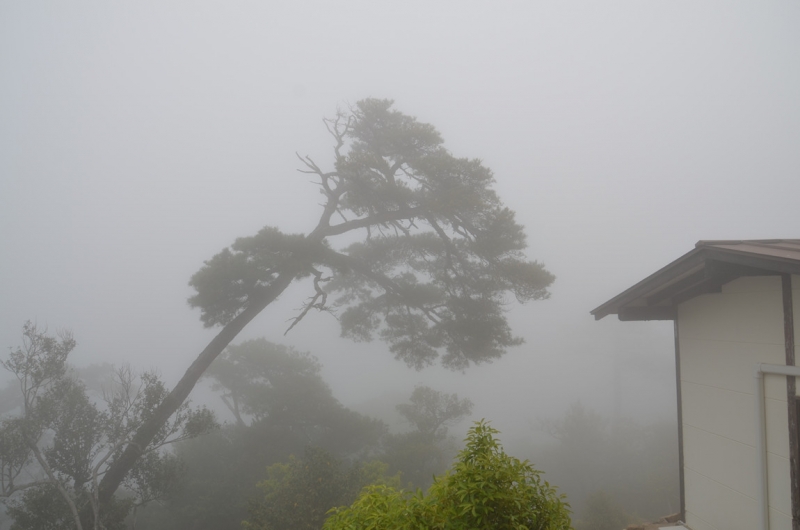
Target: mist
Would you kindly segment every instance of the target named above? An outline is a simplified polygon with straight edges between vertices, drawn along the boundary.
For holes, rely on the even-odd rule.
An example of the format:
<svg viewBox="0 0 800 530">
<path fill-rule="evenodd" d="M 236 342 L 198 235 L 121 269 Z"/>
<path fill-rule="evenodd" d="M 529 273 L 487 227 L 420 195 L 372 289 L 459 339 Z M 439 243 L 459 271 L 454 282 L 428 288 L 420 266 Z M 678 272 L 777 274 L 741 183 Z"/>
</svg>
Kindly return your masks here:
<svg viewBox="0 0 800 530">
<path fill-rule="evenodd" d="M 527 257 L 541 262 L 557 277 L 548 300 L 506 306 L 511 329 L 526 341 L 495 362 L 453 372 L 437 366 L 417 371 L 396 360 L 382 342 L 357 343 L 341 338 L 335 317 L 314 311 L 284 336 L 310 290 L 294 284 L 242 332 L 235 342 L 262 337 L 315 354 L 335 397 L 348 408 L 385 418 L 420 384 L 468 398 L 475 404 L 470 420 L 489 419 L 511 451 L 524 452 L 548 437 L 536 425 L 562 417 L 577 402 L 607 418 L 650 424 L 677 421 L 672 323 L 594 321 L 589 311 L 689 250 L 697 240 L 798 237 L 800 181 L 800 6 L 795 2 L 605 2 L 596 4 L 507 2 L 240 2 L 226 6 L 203 1 L 129 4 L 3 2 L 0 11 L 0 347 L 18 346 L 22 324 L 29 319 L 48 329 L 71 329 L 79 343 L 70 361 L 79 366 L 105 362 L 156 370 L 172 386 L 214 335 L 187 304 L 190 276 L 218 251 L 268 225 L 289 233 L 309 233 L 319 217 L 321 197 L 310 176 L 302 173 L 298 153 L 330 167 L 333 143 L 321 121 L 367 97 L 394 99 L 396 108 L 438 128 L 453 155 L 481 159 L 495 174 L 497 193 L 527 231 Z M 191 398 L 226 412 L 202 384 Z M 464 421 L 451 430 L 460 438 L 472 421 Z"/>
</svg>

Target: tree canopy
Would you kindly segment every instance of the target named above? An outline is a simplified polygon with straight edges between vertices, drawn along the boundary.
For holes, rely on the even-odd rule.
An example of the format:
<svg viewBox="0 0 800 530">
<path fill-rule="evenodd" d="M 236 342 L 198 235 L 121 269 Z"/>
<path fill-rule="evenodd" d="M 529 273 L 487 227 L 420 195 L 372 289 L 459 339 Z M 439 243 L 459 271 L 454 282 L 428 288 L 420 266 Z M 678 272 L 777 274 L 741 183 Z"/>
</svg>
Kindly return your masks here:
<svg viewBox="0 0 800 530">
<path fill-rule="evenodd" d="M 189 283 L 198 292 L 190 298 L 190 305 L 200 308 L 205 326 L 226 325 L 262 292 L 270 289 L 284 271 L 313 279 L 314 292 L 296 322 L 310 309 L 339 311 L 342 334 L 356 340 L 370 340 L 376 335 L 388 342 L 394 355 L 418 369 L 440 358 L 445 366 L 459 369 L 499 357 L 507 347 L 522 342 L 512 334 L 502 313 L 506 293 L 512 293 L 520 302 L 545 298 L 553 276 L 538 262 L 525 260 L 526 239 L 522 227 L 514 221 L 514 213 L 503 205 L 493 189 L 494 175 L 479 160 L 453 157 L 443 146 L 443 140 L 434 127 L 392 109 L 391 100 L 361 100 L 350 113 L 325 122 L 336 143 L 333 168 L 327 172 L 308 157 L 302 158 L 307 172 L 316 176 L 326 203 L 316 229 L 308 235 L 288 234 L 269 226 L 253 237 L 241 238 L 208 261 Z M 362 232 L 362 240 L 335 251 L 330 240 L 347 232 Z"/>
<path fill-rule="evenodd" d="M 473 404 L 468 398 L 459 399 L 457 394 L 449 394 L 437 391 L 427 386 L 418 386 L 413 391 L 408 403 L 399 404 L 395 407 L 399 413 L 421 433 L 433 439 L 447 436 L 447 427 L 458 422 L 472 412 Z"/>
<path fill-rule="evenodd" d="M 393 473 L 400 472 L 404 484 L 413 488 L 427 488 L 431 483 L 435 475 L 444 473 L 459 449 L 454 438 L 448 435 L 448 427 L 457 424 L 471 413 L 473 405 L 469 398 L 459 399 L 458 395 L 441 392 L 426 386 L 416 386 L 407 402 L 396 405 L 396 409 L 412 427 L 411 431 L 387 435 L 384 439 L 384 450 L 380 458 L 389 465 L 389 470 Z"/>
<path fill-rule="evenodd" d="M 453 370 L 499 358 L 507 348 L 523 342 L 511 332 L 503 308 L 511 295 L 521 302 L 546 298 L 553 277 L 541 263 L 525 258 L 526 238 L 522 227 L 492 189 L 494 174 L 477 159 L 455 157 L 443 146 L 443 139 L 434 127 L 393 109 L 391 100 L 368 99 L 324 122 L 334 141 L 333 163 L 324 168 L 308 156 L 301 158 L 305 172 L 314 176 L 323 198 L 322 211 L 314 229 L 307 234 L 287 234 L 268 226 L 253 236 L 241 238 L 206 262 L 189 282 L 196 292 L 188 302 L 200 310 L 204 326 L 223 326 L 220 332 L 202 352 L 147 425 L 142 427 L 123 455 L 103 478 L 101 498 L 108 499 L 159 427 L 181 405 L 209 365 L 254 317 L 297 279 L 307 279 L 312 293 L 292 322 L 292 328 L 311 310 L 336 312 L 343 336 L 359 341 L 381 338 L 397 358 L 418 369 L 438 361 Z"/>
<path fill-rule="evenodd" d="M 249 417 L 249 425 L 262 437 L 276 443 L 279 437 L 290 452 L 308 445 L 318 446 L 331 452 L 335 455 L 344 457 L 377 445 L 386 428 L 383 422 L 369 418 L 345 407 L 334 397 L 330 387 L 321 376 L 321 365 L 316 357 L 307 352 L 303 352 L 262 339 L 255 339 L 231 346 L 212 364 L 207 374 L 215 382 L 213 386 L 237 419 L 237 424 L 244 425 Z"/>
<path fill-rule="evenodd" d="M 298 415 L 292 411 L 285 415 L 289 407 L 300 407 L 306 402 L 332 398 L 330 390 L 319 374 L 321 366 L 317 359 L 306 352 L 300 352 L 291 347 L 272 343 L 263 338 L 247 341 L 238 345 L 230 345 L 211 366 L 205 375 L 213 380 L 212 389 L 219 392 L 222 400 L 235 417 L 238 424 L 245 425 L 244 415 L 250 415 L 256 420 L 283 415 L 293 417 Z"/>
<path fill-rule="evenodd" d="M 142 512 L 138 519 L 147 528 L 191 528 L 195 530 L 218 530 L 239 529 L 247 514 L 248 499 L 259 494 L 255 484 L 265 480 L 265 469 L 270 468 L 270 481 L 291 455 L 296 455 L 295 464 L 315 455 L 309 462 L 334 466 L 341 459 L 351 462 L 376 456 L 388 427 L 382 422 L 365 416 L 343 406 L 334 396 L 321 374 L 321 365 L 316 356 L 260 338 L 229 346 L 214 362 L 205 374 L 237 420 L 214 433 L 178 444 L 176 453 L 185 466 L 185 471 L 169 499 Z M 340 495 L 329 504 L 316 494 L 307 494 L 319 500 L 317 515 L 311 517 L 309 509 L 298 517 L 318 518 L 333 506 L 352 500 L 363 484 L 359 484 L 349 497 Z M 274 489 L 264 499 L 268 506 L 263 513 L 269 513 L 290 497 Z M 285 506 L 278 511 L 292 510 Z"/>
</svg>

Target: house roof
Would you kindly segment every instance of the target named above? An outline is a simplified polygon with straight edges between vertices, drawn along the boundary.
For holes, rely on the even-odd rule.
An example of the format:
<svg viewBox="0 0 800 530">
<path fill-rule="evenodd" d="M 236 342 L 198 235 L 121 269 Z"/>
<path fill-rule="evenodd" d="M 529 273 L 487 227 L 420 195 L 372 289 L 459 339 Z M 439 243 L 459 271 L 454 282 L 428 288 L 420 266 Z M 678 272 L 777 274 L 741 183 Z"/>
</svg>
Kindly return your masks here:
<svg viewBox="0 0 800 530">
<path fill-rule="evenodd" d="M 677 305 L 702 294 L 720 292 L 722 285 L 742 276 L 755 276 L 787 274 L 800 274 L 800 239 L 774 239 L 770 240 L 720 240 L 698 241 L 694 249 L 654 273 L 593 310 L 591 314 L 598 320 L 610 314 L 617 314 L 620 320 L 674 320 Z"/>
</svg>

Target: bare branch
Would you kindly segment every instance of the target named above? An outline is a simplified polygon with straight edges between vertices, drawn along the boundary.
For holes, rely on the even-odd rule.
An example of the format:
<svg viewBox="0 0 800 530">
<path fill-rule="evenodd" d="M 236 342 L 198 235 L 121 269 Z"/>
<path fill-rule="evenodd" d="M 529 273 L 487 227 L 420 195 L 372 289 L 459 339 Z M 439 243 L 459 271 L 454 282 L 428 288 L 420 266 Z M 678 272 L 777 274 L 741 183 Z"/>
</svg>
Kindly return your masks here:
<svg viewBox="0 0 800 530">
<path fill-rule="evenodd" d="M 426 214 L 426 210 L 421 207 L 412 207 L 395 210 L 376 213 L 364 218 L 356 219 L 328 227 L 325 232 L 325 236 L 333 236 L 338 235 L 361 228 L 367 228 L 373 226 L 387 225 L 395 221 L 406 220 L 412 220 L 417 217 L 420 217 Z"/>
<path fill-rule="evenodd" d="M 334 147 L 334 152 L 338 161 L 341 157 L 341 149 L 344 145 L 344 139 L 350 131 L 355 118 L 352 114 L 348 115 L 346 123 L 342 126 L 341 121 L 344 116 L 342 112 L 338 112 L 336 118 L 332 119 L 323 119 L 323 124 L 331 135 L 336 140 L 336 144 Z"/>
<path fill-rule="evenodd" d="M 311 309 L 316 309 L 320 311 L 326 311 L 329 309 L 326 307 L 327 297 L 327 293 L 322 288 L 320 284 L 331 280 L 331 277 L 323 278 L 322 276 L 322 272 L 317 270 L 313 270 L 315 293 L 304 306 L 304 307 L 300 314 L 292 320 L 292 323 L 284 333 L 284 336 L 303 319 Z"/>
</svg>

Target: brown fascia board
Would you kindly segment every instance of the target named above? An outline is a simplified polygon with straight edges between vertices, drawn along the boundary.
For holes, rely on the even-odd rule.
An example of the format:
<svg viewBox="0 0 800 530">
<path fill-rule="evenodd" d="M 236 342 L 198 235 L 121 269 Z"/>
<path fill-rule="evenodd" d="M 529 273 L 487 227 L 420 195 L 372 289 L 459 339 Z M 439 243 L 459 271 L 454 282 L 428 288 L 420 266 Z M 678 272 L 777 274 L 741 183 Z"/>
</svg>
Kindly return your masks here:
<svg viewBox="0 0 800 530">
<path fill-rule="evenodd" d="M 659 287 L 690 271 L 705 261 L 704 257 L 708 248 L 696 248 L 670 263 L 590 312 L 597 321 L 610 314 L 618 314 L 620 307 L 653 292 Z"/>
<path fill-rule="evenodd" d="M 668 320 L 674 318 L 674 310 L 667 306 L 626 306 L 639 299 L 652 298 L 654 302 L 658 300 L 661 288 L 669 289 L 669 284 L 699 265 L 704 265 L 711 260 L 740 266 L 741 273 L 721 278 L 723 284 L 739 276 L 749 274 L 762 273 L 766 275 L 783 273 L 800 274 L 800 261 L 794 259 L 756 253 L 735 249 L 739 242 L 725 241 L 700 241 L 693 250 L 669 264 L 590 312 L 597 321 L 610 314 L 618 314 L 621 320 Z M 757 242 L 766 246 L 781 240 L 761 240 Z M 705 290 L 701 284 L 696 291 L 696 295 L 714 291 Z M 684 295 L 679 301 L 688 299 Z M 719 248 L 723 244 L 727 248 Z"/>
</svg>

